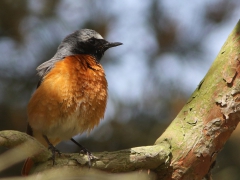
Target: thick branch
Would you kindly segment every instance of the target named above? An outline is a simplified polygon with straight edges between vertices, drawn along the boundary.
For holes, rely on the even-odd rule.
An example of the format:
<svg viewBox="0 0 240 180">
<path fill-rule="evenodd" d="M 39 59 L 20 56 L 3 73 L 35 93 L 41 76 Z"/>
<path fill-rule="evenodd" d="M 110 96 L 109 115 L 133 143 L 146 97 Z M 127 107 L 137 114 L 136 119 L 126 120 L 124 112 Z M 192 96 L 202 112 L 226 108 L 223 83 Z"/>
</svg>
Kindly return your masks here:
<svg viewBox="0 0 240 180">
<path fill-rule="evenodd" d="M 164 141 L 164 142 L 158 145 L 141 147 L 137 147 L 129 149 L 112 152 L 93 153 L 96 159 L 92 161 L 92 168 L 94 168 L 110 172 L 127 172 L 140 169 L 156 169 L 162 166 L 164 167 L 166 163 L 169 159 L 170 153 L 170 147 L 168 143 Z M 51 154 L 47 149 L 30 136 L 27 135 L 27 134 L 16 131 L 0 131 L 0 146 L 10 147 L 11 148 L 21 144 L 24 142 L 29 142 L 30 144 L 26 145 L 27 149 L 34 146 L 39 150 L 35 152 L 36 155 L 32 157 L 33 161 L 38 163 L 32 168 L 32 172 L 40 172 L 47 169 L 51 169 L 58 168 L 64 166 L 72 167 L 74 168 L 78 166 L 88 166 L 88 159 L 86 155 L 78 154 L 62 154 L 56 158 L 56 165 L 52 167 L 52 160 L 47 160 Z"/>
<path fill-rule="evenodd" d="M 155 144 L 159 144 L 167 139 L 170 143 L 172 148 L 172 156 L 171 163 L 172 171 L 165 175 L 162 179 L 201 179 L 210 172 L 211 169 L 219 152 L 239 122 L 240 114 L 240 20 L 225 43 L 209 71 L 197 88 L 181 111 L 172 123 L 163 134 L 156 142 Z"/>
</svg>

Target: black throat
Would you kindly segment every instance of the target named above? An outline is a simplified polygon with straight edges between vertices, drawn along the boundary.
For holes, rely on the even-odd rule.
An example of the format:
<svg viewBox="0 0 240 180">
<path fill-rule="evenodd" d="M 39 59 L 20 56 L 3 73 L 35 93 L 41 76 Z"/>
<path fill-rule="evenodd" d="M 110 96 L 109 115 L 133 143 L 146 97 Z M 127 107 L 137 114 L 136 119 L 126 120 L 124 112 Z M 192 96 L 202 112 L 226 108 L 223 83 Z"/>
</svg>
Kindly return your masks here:
<svg viewBox="0 0 240 180">
<path fill-rule="evenodd" d="M 99 63 L 101 59 L 104 54 L 104 52 L 108 49 L 106 45 L 108 43 L 106 40 L 102 39 L 90 38 L 89 40 L 85 41 L 78 41 L 71 39 L 67 39 L 61 43 L 59 47 L 58 48 L 57 52 L 54 57 L 54 58 L 58 59 L 62 59 L 68 56 L 72 55 L 83 54 L 87 54 L 92 56 L 95 57 L 96 61 L 97 62 Z"/>
<path fill-rule="evenodd" d="M 76 47 L 73 48 L 72 52 L 75 54 L 88 54 L 94 56 L 97 62 L 100 62 L 101 58 L 103 57 L 104 53 L 107 49 L 105 45 L 107 42 L 106 40 L 102 39 L 95 39 L 93 38 L 86 42 L 78 42 Z"/>
</svg>

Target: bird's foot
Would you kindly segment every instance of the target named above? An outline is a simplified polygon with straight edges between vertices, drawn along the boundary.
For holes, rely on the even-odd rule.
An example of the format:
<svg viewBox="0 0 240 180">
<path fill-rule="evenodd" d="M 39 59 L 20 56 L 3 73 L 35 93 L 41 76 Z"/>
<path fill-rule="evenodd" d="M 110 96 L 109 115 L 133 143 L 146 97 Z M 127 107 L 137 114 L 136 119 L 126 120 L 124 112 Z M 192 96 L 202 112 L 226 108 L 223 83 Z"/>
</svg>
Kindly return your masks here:
<svg viewBox="0 0 240 180">
<path fill-rule="evenodd" d="M 91 165 L 91 161 L 96 159 L 89 150 L 82 146 L 80 147 L 81 149 L 79 153 L 83 153 L 87 155 L 88 157 L 88 162 L 89 168 L 90 168 L 92 164 Z"/>
<path fill-rule="evenodd" d="M 43 135 L 44 138 L 48 144 L 49 148 L 48 146 L 48 150 L 51 150 L 52 154 L 51 158 L 53 162 L 53 165 L 55 165 L 55 155 L 57 152 L 60 157 L 61 153 L 61 152 L 53 146 L 53 145 L 49 140 L 47 136 Z"/>
<path fill-rule="evenodd" d="M 53 163 L 54 166 L 55 164 L 55 160 L 56 154 L 57 152 L 60 157 L 61 153 L 61 152 L 51 144 L 50 143 L 48 149 L 51 150 L 52 154 L 51 158 L 49 159 L 52 159 Z"/>
<path fill-rule="evenodd" d="M 95 156 L 93 156 L 91 152 L 87 149 L 81 145 L 76 141 L 72 138 L 71 137 L 71 141 L 75 143 L 77 146 L 78 144 L 78 148 L 79 146 L 81 150 L 80 149 L 80 153 L 83 153 L 87 155 L 88 157 L 88 164 L 89 168 L 90 168 L 92 164 L 91 165 L 91 161 L 97 159 Z"/>
</svg>

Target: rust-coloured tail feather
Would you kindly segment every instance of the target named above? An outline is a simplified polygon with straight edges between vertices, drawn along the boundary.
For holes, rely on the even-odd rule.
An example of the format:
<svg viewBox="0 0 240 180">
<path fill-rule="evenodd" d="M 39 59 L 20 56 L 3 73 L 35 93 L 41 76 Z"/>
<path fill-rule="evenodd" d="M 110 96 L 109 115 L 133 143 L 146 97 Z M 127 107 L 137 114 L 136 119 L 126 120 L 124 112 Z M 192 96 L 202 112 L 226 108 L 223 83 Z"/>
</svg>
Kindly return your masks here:
<svg viewBox="0 0 240 180">
<path fill-rule="evenodd" d="M 34 163 L 32 159 L 31 158 L 27 158 L 25 161 L 24 165 L 23 166 L 21 174 L 22 172 L 22 176 L 27 176 L 29 173 Z M 27 130 L 26 133 L 31 136 L 33 136 L 33 132 L 31 127 L 28 122 L 27 126 Z"/>
<path fill-rule="evenodd" d="M 22 169 L 22 170 L 21 174 L 22 172 L 22 176 L 28 176 L 31 169 L 34 163 L 32 159 L 31 158 L 27 158 L 29 159 L 26 159 Z"/>
</svg>

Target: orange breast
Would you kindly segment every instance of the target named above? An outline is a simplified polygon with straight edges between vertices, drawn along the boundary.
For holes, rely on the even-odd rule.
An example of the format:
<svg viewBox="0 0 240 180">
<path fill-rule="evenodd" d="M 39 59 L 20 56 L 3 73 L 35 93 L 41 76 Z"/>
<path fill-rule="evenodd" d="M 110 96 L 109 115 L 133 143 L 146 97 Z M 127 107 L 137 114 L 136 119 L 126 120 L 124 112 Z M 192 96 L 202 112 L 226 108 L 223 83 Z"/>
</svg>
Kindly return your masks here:
<svg viewBox="0 0 240 180">
<path fill-rule="evenodd" d="M 51 139 L 68 139 L 77 134 L 86 131 L 90 131 L 104 116 L 107 99 L 107 83 L 104 71 L 101 65 L 95 62 L 94 57 L 87 55 L 74 55 L 57 62 L 54 67 L 44 78 L 41 84 L 32 96 L 28 105 L 28 117 L 29 123 L 33 130 L 37 131 L 46 135 Z"/>
</svg>

